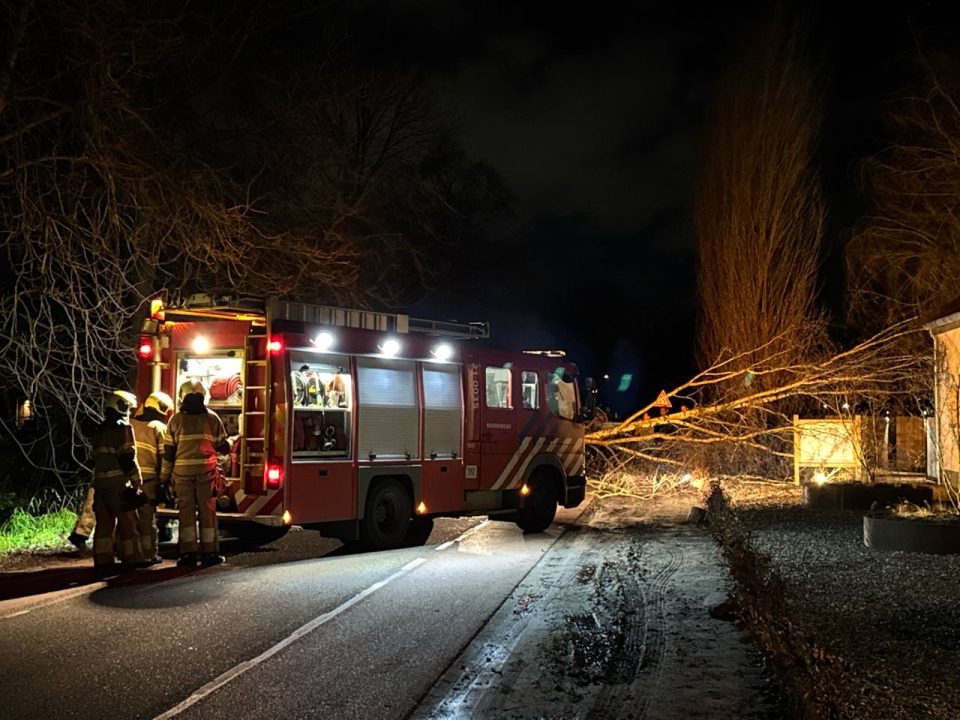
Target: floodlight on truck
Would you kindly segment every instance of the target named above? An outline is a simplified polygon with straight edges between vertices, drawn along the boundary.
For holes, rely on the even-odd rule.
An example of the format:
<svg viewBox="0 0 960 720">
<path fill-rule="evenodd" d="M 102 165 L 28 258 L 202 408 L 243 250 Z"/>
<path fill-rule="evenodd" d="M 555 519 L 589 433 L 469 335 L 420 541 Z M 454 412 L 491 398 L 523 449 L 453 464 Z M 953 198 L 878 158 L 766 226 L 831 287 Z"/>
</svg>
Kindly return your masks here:
<svg viewBox="0 0 960 720">
<path fill-rule="evenodd" d="M 448 343 L 441 343 L 432 349 L 431 353 L 435 359 L 442 362 L 447 360 L 453 355 L 453 349 Z"/>
<path fill-rule="evenodd" d="M 401 346 L 400 342 L 396 339 L 391 337 L 386 339 L 379 347 L 381 354 L 390 357 L 397 355 L 400 352 Z"/>
<path fill-rule="evenodd" d="M 192 345 L 193 351 L 197 354 L 205 354 L 209 352 L 210 348 L 210 342 L 205 336 L 199 335 L 194 338 Z"/>
<path fill-rule="evenodd" d="M 311 341 L 316 348 L 322 352 L 326 352 L 332 348 L 334 343 L 334 338 L 332 334 L 323 330 L 315 336 Z"/>
</svg>

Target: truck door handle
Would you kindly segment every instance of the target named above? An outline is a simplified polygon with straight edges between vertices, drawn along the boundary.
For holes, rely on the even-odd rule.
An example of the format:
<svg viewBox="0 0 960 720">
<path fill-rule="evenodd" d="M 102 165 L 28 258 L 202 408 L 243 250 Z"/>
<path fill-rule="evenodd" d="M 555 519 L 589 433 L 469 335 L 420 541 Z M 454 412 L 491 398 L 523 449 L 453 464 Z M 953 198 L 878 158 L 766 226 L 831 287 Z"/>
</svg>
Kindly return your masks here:
<svg viewBox="0 0 960 720">
<path fill-rule="evenodd" d="M 327 476 L 328 472 L 326 469 L 319 469 L 318 471 L 318 475 L 322 477 Z"/>
</svg>

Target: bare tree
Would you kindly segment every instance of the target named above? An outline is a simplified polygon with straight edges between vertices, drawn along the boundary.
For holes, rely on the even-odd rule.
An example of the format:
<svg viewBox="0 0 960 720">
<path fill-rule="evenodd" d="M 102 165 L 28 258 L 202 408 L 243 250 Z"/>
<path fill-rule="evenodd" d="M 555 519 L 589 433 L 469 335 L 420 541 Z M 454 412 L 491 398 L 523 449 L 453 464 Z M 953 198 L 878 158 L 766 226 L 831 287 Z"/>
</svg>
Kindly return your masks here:
<svg viewBox="0 0 960 720">
<path fill-rule="evenodd" d="M 743 370 L 763 358 L 753 352 L 758 349 L 793 362 L 813 355 L 824 340 L 824 325 L 815 303 L 824 211 L 819 179 L 812 160 L 820 124 L 820 101 L 816 78 L 802 52 L 803 29 L 779 13 L 757 31 L 745 51 L 726 70 L 719 83 L 700 184 L 695 219 L 699 258 L 698 278 L 700 302 L 699 353 L 703 366 L 719 361 Z"/>
<path fill-rule="evenodd" d="M 893 102 L 888 106 L 892 140 L 884 150 L 864 162 L 863 171 L 870 204 L 869 212 L 857 225 L 846 251 L 851 321 L 859 326 L 874 328 L 912 316 L 928 317 L 959 295 L 955 281 L 960 273 L 960 59 L 941 54 L 920 54 L 916 62 L 922 74 L 921 92 Z"/>
<path fill-rule="evenodd" d="M 647 494 L 690 482 L 694 476 L 752 475 L 759 479 L 783 480 L 791 474 L 793 421 L 788 409 L 800 403 L 838 416 L 865 407 L 883 405 L 915 394 L 917 379 L 923 371 L 924 358 L 902 351 L 904 337 L 921 334 L 914 324 L 907 322 L 886 329 L 845 351 L 797 361 L 791 348 L 784 347 L 781 337 L 774 337 L 766 344 L 716 362 L 668 393 L 681 410 L 663 417 L 651 417 L 653 405 L 642 408 L 621 423 L 595 428 L 585 439 L 595 456 L 595 489 L 602 494 Z M 744 392 L 745 380 L 752 375 L 751 390 Z M 750 369 L 743 369 L 743 361 L 750 357 Z"/>
<path fill-rule="evenodd" d="M 325 242 L 349 243 L 362 248 L 369 260 L 361 263 L 361 286 L 377 289 L 378 298 L 390 304 L 402 298 L 411 285 L 420 286 L 428 279 L 437 258 L 444 255 L 474 223 L 501 204 L 505 195 L 497 180 L 481 166 L 469 163 L 452 138 L 454 116 L 423 89 L 421 82 L 411 74 L 360 71 L 338 66 L 317 69 L 294 103 L 277 113 L 274 136 L 263 147 L 264 170 L 256 180 L 263 205 L 270 209 L 270 223 Z"/>
<path fill-rule="evenodd" d="M 376 119 L 375 129 L 357 133 L 353 151 L 365 160 L 354 167 L 323 165 L 323 172 L 341 172 L 326 188 L 339 188 L 340 194 L 313 198 L 314 208 L 331 201 L 337 207 L 312 224 L 310 212 L 284 215 L 282 203 L 250 200 L 256 184 L 243 167 L 216 167 L 169 105 L 168 88 L 185 85 L 189 75 L 170 78 L 171 71 L 198 72 L 182 33 L 190 3 L 132 7 L 118 0 L 98 2 L 38 0 L 22 4 L 3 1 L 4 64 L 0 71 L 0 216 L 4 221 L 0 283 L 0 390 L 6 400 L 31 401 L 35 420 L 23 428 L 14 427 L 12 414 L 0 414 L 3 443 L 16 447 L 29 470 L 8 473 L 24 495 L 54 481 L 65 495 L 85 473 L 87 436 L 105 388 L 126 382 L 133 363 L 135 321 L 157 289 L 218 291 L 239 289 L 248 294 L 294 295 L 305 299 L 372 298 L 379 289 L 369 266 L 383 275 L 398 263 L 395 245 L 367 242 L 374 233 L 389 234 L 389 217 L 362 232 L 345 230 L 355 217 L 370 217 L 372 166 L 401 163 L 415 137 L 391 134 L 391 117 Z M 417 112 L 403 95 L 392 102 L 410 117 Z M 306 172 L 307 164 L 285 168 L 288 173 Z M 181 59 L 171 70 L 170 57 Z"/>
</svg>

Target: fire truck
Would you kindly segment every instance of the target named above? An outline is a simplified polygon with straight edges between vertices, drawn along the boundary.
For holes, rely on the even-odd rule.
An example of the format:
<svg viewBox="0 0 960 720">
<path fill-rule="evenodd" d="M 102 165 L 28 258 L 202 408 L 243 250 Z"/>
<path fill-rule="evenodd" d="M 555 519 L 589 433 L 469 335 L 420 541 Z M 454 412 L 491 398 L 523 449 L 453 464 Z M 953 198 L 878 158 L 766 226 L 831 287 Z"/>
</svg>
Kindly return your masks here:
<svg viewBox="0 0 960 720">
<path fill-rule="evenodd" d="M 228 491 L 217 499 L 220 527 L 244 539 L 265 542 L 281 536 L 293 523 L 373 550 L 425 543 L 437 516 L 483 515 L 515 522 L 529 533 L 543 531 L 553 520 L 558 506 L 575 507 L 585 498 L 584 423 L 593 416 L 595 386 L 558 352 L 505 352 L 486 348 L 487 324 L 424 320 L 403 315 L 306 304 L 275 299 L 194 295 L 181 300 L 154 300 L 140 331 L 137 396 L 161 389 L 176 399 L 178 387 L 186 380 L 202 380 L 208 392 L 208 407 L 223 419 L 231 450 L 218 458 Z M 175 509 L 160 507 L 157 514 L 169 521 L 176 516 Z"/>
</svg>

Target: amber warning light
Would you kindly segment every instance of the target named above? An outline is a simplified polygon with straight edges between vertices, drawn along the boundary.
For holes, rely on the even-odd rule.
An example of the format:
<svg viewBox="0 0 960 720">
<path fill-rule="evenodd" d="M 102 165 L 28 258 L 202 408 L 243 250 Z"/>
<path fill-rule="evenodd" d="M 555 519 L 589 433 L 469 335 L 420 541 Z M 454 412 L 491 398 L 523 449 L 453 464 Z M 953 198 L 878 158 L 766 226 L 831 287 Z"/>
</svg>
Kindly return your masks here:
<svg viewBox="0 0 960 720">
<path fill-rule="evenodd" d="M 145 360 L 153 356 L 153 346 L 149 337 L 141 337 L 137 350 L 139 357 Z"/>
</svg>

